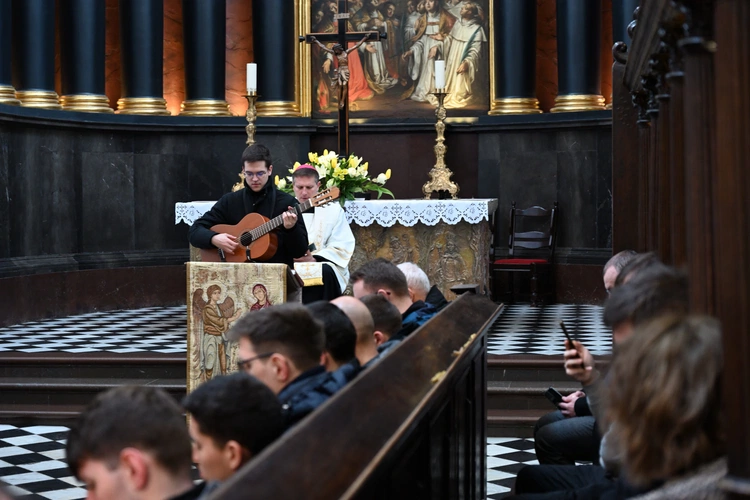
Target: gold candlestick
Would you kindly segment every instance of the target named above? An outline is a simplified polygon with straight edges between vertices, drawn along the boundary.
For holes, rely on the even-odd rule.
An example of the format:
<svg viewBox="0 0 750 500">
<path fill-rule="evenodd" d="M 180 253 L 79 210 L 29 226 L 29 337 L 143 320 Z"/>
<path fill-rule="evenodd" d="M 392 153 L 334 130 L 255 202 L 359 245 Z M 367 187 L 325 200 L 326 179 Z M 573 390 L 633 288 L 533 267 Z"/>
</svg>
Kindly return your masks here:
<svg viewBox="0 0 750 500">
<path fill-rule="evenodd" d="M 437 133 L 436 144 L 434 148 L 436 156 L 436 163 L 429 173 L 431 180 L 424 184 L 422 189 L 426 199 L 430 199 L 433 191 L 448 191 L 453 199 L 456 199 L 459 188 L 457 183 L 450 181 L 450 177 L 454 174 L 447 167 L 445 163 L 445 153 L 447 149 L 444 143 L 445 139 L 444 135 L 445 129 L 445 119 L 447 115 L 444 105 L 444 100 L 447 94 L 444 89 L 437 89 L 432 94 L 438 99 L 438 105 L 436 111 L 436 129 Z"/>
<path fill-rule="evenodd" d="M 256 102 L 258 98 L 257 91 L 249 91 L 247 95 L 243 96 L 248 100 L 248 106 L 246 116 L 248 123 L 246 127 L 247 139 L 246 144 L 251 145 L 255 143 L 255 139 L 254 138 L 256 130 L 255 122 L 257 117 L 256 106 Z"/>
</svg>

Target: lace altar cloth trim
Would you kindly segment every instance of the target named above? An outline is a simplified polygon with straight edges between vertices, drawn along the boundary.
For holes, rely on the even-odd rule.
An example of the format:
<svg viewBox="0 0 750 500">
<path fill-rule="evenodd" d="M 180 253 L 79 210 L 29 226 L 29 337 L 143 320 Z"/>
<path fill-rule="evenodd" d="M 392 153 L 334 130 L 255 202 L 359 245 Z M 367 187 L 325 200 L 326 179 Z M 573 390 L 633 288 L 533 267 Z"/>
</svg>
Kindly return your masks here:
<svg viewBox="0 0 750 500">
<path fill-rule="evenodd" d="M 475 224 L 489 219 L 490 214 L 494 213 L 497 207 L 497 199 L 460 199 L 456 200 L 359 200 L 347 201 L 345 205 L 345 214 L 349 223 L 353 222 L 362 227 L 369 226 L 374 222 L 383 227 L 390 227 L 397 223 L 406 226 L 413 226 L 419 222 L 432 227 L 441 221 L 451 225 L 464 221 Z M 175 208 L 175 225 L 184 222 L 190 225 L 212 207 L 215 202 L 211 201 L 197 201 L 193 202 L 176 203 Z"/>
</svg>

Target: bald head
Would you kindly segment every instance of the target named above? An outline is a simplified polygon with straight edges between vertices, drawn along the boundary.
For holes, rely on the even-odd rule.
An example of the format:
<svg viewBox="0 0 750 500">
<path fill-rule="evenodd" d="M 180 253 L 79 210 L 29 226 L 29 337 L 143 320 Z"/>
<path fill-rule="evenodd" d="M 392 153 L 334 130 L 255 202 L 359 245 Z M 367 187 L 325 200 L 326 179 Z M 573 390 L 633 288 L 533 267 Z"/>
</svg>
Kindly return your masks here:
<svg viewBox="0 0 750 500">
<path fill-rule="evenodd" d="M 331 301 L 331 303 L 343 311 L 353 324 L 357 333 L 357 343 L 369 342 L 373 342 L 374 322 L 372 316 L 366 306 L 359 300 L 350 296 L 341 296 Z"/>
</svg>

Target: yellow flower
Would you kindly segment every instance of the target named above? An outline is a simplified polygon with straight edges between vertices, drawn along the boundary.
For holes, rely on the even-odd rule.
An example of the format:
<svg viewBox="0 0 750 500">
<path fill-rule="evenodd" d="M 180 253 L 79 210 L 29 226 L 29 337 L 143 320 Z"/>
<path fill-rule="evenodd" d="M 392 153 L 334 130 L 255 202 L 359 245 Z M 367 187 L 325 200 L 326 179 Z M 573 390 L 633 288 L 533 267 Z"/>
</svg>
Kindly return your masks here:
<svg viewBox="0 0 750 500">
<path fill-rule="evenodd" d="M 352 155 L 348 158 L 348 163 L 351 168 L 357 168 L 360 164 L 363 158 Z"/>
<path fill-rule="evenodd" d="M 367 171 L 369 166 L 369 162 L 365 162 L 363 165 L 363 168 L 365 172 Z"/>
<path fill-rule="evenodd" d="M 275 185 L 278 186 L 279 184 L 279 177 L 277 174 L 274 179 Z"/>
<path fill-rule="evenodd" d="M 308 158 L 311 163 L 315 163 L 318 161 L 318 157 L 319 157 L 317 153 L 309 152 L 308 154 Z"/>
<path fill-rule="evenodd" d="M 391 170 L 389 167 L 385 173 L 385 177 L 386 179 L 390 179 L 391 177 Z"/>
</svg>

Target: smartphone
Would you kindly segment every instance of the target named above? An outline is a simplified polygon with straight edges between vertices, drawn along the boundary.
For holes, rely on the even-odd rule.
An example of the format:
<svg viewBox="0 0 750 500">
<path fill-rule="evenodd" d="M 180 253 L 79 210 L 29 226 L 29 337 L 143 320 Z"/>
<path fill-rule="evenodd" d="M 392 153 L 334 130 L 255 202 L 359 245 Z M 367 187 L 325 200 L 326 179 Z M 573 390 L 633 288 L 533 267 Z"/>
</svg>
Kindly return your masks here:
<svg viewBox="0 0 750 500">
<path fill-rule="evenodd" d="M 572 348 L 574 344 L 573 345 L 573 340 L 570 335 L 563 321 L 560 321 L 560 326 L 563 332 L 571 347 Z"/>
<path fill-rule="evenodd" d="M 545 393 L 545 397 L 551 401 L 556 407 L 563 402 L 563 397 L 560 392 L 550 386 Z"/>
</svg>

